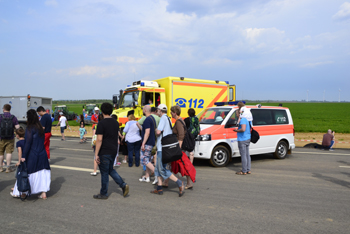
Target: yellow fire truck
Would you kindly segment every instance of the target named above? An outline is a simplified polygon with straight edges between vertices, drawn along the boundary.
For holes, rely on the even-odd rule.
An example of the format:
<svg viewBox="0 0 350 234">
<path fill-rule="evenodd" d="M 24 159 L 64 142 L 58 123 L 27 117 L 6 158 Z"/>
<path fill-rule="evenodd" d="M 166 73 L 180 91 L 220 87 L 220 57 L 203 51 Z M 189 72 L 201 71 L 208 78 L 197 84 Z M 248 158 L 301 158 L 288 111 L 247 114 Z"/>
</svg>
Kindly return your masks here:
<svg viewBox="0 0 350 234">
<path fill-rule="evenodd" d="M 198 115 L 204 108 L 213 106 L 215 102 L 220 102 L 235 101 L 236 92 L 235 85 L 229 85 L 228 81 L 211 80 L 197 79 L 181 77 L 166 77 L 152 81 L 141 80 L 134 82 L 121 92 L 119 98 L 119 102 L 116 97 L 112 98 L 116 108 L 112 113 L 117 115 L 121 127 L 124 127 L 126 122 L 128 121 L 127 116 L 128 111 L 134 110 L 135 119 L 140 119 L 143 115 L 142 109 L 144 105 L 149 105 L 152 107 L 156 107 L 160 104 L 165 104 L 168 108 L 168 116 L 170 116 L 170 107 L 176 105 L 181 106 L 181 116 L 186 119 L 188 109 L 193 108 Z"/>
</svg>

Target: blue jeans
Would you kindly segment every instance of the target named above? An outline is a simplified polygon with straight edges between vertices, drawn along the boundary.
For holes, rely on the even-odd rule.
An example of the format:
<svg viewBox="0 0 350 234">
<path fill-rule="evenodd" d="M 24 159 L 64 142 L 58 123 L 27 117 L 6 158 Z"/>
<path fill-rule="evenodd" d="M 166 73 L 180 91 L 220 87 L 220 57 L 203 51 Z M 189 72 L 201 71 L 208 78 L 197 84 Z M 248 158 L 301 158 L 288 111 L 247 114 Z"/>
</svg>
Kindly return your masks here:
<svg viewBox="0 0 350 234">
<path fill-rule="evenodd" d="M 172 174 L 170 170 L 166 169 L 167 164 L 163 164 L 162 161 L 162 151 L 157 151 L 157 160 L 156 164 L 157 174 L 159 174 L 155 176 L 160 176 L 165 180 L 169 178 Z"/>
<path fill-rule="evenodd" d="M 251 167 L 251 158 L 249 152 L 250 138 L 249 140 L 243 141 L 238 141 L 238 145 L 239 151 L 241 155 L 242 168 L 242 172 L 245 173 L 249 171 L 250 171 Z"/>
<path fill-rule="evenodd" d="M 119 188 L 124 188 L 126 184 L 116 171 L 113 169 L 113 165 L 116 155 L 101 155 L 100 158 L 100 162 L 99 167 L 101 175 L 101 187 L 100 194 L 103 195 L 108 196 L 108 195 L 109 175 L 113 178 L 113 180 L 121 187 Z"/>
<path fill-rule="evenodd" d="M 127 142 L 128 154 L 129 167 L 132 167 L 133 163 L 133 155 L 135 151 L 135 166 L 138 167 L 139 167 L 140 163 L 140 154 L 141 144 L 141 140 L 133 143 Z"/>
<path fill-rule="evenodd" d="M 331 144 L 328 146 L 323 146 L 323 149 L 331 149 L 335 142 L 336 141 L 331 141 Z"/>
</svg>

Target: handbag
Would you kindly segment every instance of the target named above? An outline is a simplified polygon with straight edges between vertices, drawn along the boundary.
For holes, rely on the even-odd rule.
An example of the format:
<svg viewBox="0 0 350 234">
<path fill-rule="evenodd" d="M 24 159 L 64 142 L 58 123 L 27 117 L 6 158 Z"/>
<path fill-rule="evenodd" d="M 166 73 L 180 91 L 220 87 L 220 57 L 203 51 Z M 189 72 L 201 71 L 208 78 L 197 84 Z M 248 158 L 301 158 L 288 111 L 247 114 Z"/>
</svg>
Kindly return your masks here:
<svg viewBox="0 0 350 234">
<path fill-rule="evenodd" d="M 23 199 L 21 195 L 20 197 L 22 201 L 24 200 L 30 195 L 31 191 L 27 169 L 26 164 L 25 162 L 21 162 L 21 163 L 18 167 L 16 178 L 17 178 L 17 188 L 19 192 L 28 192 L 25 197 Z"/>
<path fill-rule="evenodd" d="M 162 163 L 165 164 L 181 159 L 182 155 L 182 151 L 180 147 L 179 143 L 175 134 L 170 134 L 163 137 L 163 131 L 162 133 L 162 137 L 161 141 L 162 147 Z M 169 117 L 168 119 L 169 123 L 172 130 L 172 126 L 170 122 Z"/>
<path fill-rule="evenodd" d="M 252 122 L 248 122 L 250 123 L 251 131 L 251 142 L 255 144 L 256 143 L 257 143 L 260 138 L 260 136 L 258 132 L 252 128 L 251 123 Z"/>
</svg>

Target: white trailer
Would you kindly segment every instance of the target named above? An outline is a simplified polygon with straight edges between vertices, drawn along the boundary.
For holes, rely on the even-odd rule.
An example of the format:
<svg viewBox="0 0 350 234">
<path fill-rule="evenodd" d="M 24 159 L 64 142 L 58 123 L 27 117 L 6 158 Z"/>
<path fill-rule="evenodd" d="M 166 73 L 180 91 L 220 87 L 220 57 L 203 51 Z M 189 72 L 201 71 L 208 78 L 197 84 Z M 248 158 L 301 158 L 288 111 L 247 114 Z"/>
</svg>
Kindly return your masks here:
<svg viewBox="0 0 350 234">
<path fill-rule="evenodd" d="M 52 112 L 52 98 L 40 97 L 32 96 L 28 95 L 26 96 L 0 96 L 0 106 L 2 109 L 5 104 L 10 104 L 11 106 L 11 114 L 12 114 L 17 117 L 19 123 L 21 127 L 26 128 L 27 117 L 26 114 L 29 109 L 33 109 L 36 110 L 38 106 L 43 106 L 51 116 Z"/>
</svg>

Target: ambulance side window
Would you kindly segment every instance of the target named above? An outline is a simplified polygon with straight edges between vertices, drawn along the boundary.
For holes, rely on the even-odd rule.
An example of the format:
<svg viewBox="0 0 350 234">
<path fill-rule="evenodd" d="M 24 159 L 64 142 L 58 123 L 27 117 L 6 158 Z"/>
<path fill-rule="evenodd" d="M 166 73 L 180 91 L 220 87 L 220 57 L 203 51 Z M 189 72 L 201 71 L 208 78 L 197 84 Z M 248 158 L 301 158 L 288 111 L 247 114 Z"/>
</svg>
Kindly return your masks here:
<svg viewBox="0 0 350 234">
<path fill-rule="evenodd" d="M 159 93 L 147 92 L 143 92 L 142 101 L 142 106 L 151 104 L 152 105 L 154 104 L 156 108 L 160 103 L 160 95 Z M 153 103 L 153 93 L 155 96 L 155 103 Z"/>
<path fill-rule="evenodd" d="M 264 109 L 251 109 L 251 112 L 253 116 L 253 124 L 254 126 L 263 125 L 271 125 L 275 124 L 275 122 L 272 115 L 272 110 Z"/>
<path fill-rule="evenodd" d="M 287 114 L 285 110 L 274 110 L 272 111 L 274 118 L 275 125 L 276 124 L 288 124 L 289 122 Z"/>
<path fill-rule="evenodd" d="M 238 117 L 236 116 L 236 112 L 239 110 L 237 110 L 234 112 L 233 113 L 230 118 L 230 119 L 238 121 Z"/>
<path fill-rule="evenodd" d="M 160 94 L 159 93 L 155 93 L 155 107 L 157 107 L 161 102 L 160 98 Z"/>
</svg>

